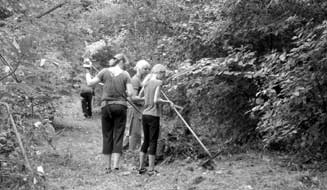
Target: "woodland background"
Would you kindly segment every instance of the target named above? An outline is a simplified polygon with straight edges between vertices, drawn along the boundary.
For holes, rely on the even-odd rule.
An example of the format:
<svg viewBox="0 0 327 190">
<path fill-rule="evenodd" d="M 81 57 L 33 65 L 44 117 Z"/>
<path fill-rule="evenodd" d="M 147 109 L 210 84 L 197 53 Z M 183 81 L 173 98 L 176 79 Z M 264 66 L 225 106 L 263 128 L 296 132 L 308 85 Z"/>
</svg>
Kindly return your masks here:
<svg viewBox="0 0 327 190">
<path fill-rule="evenodd" d="M 245 147 L 259 151 L 282 151 L 293 157 L 296 163 L 318 165 L 327 155 L 327 2 L 323 0 L 153 0 L 93 0 L 50 1 L 44 0 L 0 0 L 0 52 L 1 56 L 0 79 L 0 101 L 9 104 L 14 119 L 29 157 L 33 157 L 33 147 L 43 129 L 33 126 L 34 121 L 42 121 L 44 127 L 63 114 L 56 109 L 61 97 L 78 94 L 78 84 L 83 80 L 83 71 L 81 67 L 81 58 L 85 50 L 85 42 L 106 41 L 107 46 L 92 56 L 96 67 L 101 69 L 116 52 L 125 52 L 133 64 L 140 59 L 149 60 L 152 64 L 159 63 L 167 65 L 172 72 L 165 86 L 165 90 L 175 103 L 185 107 L 182 113 L 201 138 L 213 151 L 219 149 L 219 145 L 227 141 L 232 150 L 242 151 Z M 26 171 L 22 154 L 20 150 L 5 107 L 0 108 L 0 167 L 2 184 L 16 184 L 23 187 L 33 186 Z M 176 122 L 174 127 L 168 133 L 168 141 L 175 146 L 169 153 L 178 156 L 204 156 L 201 148 L 193 138 L 187 138 L 183 125 Z M 174 119 L 173 113 L 166 109 L 169 119 Z M 46 12 L 56 7 L 52 12 Z"/>
</svg>

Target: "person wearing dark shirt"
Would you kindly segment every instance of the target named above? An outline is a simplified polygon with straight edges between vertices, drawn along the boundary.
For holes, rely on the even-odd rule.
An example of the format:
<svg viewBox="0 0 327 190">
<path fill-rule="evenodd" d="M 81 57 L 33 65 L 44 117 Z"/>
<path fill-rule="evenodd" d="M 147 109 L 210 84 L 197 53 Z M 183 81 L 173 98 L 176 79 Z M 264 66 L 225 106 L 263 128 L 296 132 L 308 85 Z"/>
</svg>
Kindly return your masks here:
<svg viewBox="0 0 327 190">
<path fill-rule="evenodd" d="M 109 68 L 105 68 L 100 71 L 94 78 L 92 78 L 88 68 L 91 68 L 91 62 L 89 67 L 83 66 L 87 68 L 86 70 L 86 81 L 88 86 L 92 86 L 97 84 L 101 82 L 103 83 L 103 91 L 101 99 L 101 121 L 102 127 L 103 145 L 102 152 L 105 156 L 108 166 L 106 169 L 106 173 L 112 172 L 111 168 L 113 167 L 114 170 L 119 170 L 120 157 L 122 153 L 123 138 L 126 122 L 127 103 L 126 99 L 133 96 L 133 88 L 131 83 L 131 79 L 129 73 L 125 70 L 129 63 L 125 55 L 123 54 L 116 54 L 109 62 Z"/>
</svg>

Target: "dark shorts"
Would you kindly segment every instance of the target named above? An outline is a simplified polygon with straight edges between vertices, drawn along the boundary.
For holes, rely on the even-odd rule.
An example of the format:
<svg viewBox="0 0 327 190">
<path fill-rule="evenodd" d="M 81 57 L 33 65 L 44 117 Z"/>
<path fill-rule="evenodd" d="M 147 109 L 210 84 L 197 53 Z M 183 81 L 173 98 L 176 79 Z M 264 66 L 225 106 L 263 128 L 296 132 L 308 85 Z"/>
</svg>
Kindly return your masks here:
<svg viewBox="0 0 327 190">
<path fill-rule="evenodd" d="M 149 115 L 143 115 L 142 120 L 143 125 L 144 141 L 142 145 L 141 150 L 144 154 L 145 153 L 149 152 L 150 155 L 155 155 L 156 153 L 158 137 L 159 137 L 160 123 L 160 117 L 153 116 Z"/>
<path fill-rule="evenodd" d="M 127 107 L 123 105 L 115 104 L 108 104 L 103 107 L 101 111 L 102 113 L 102 119 L 101 117 L 102 124 L 103 146 L 103 154 L 120 153 L 122 153 L 122 149 L 124 132 L 125 128 Z"/>
</svg>

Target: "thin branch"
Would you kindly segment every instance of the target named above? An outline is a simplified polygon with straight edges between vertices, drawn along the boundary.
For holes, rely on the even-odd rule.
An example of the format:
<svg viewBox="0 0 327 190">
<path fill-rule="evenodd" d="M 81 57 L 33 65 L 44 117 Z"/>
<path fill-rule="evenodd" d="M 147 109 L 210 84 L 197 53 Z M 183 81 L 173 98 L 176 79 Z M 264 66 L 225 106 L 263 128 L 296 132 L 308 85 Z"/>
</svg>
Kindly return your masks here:
<svg viewBox="0 0 327 190">
<path fill-rule="evenodd" d="M 0 106 L 1 105 L 5 106 L 9 115 L 11 123 L 18 141 L 18 143 L 22 152 L 22 153 L 24 157 L 25 162 L 27 169 L 31 172 L 33 171 L 31 167 L 30 163 L 27 157 L 26 152 L 23 146 L 23 143 L 22 143 L 20 135 L 17 129 L 17 127 L 14 120 L 12 115 L 10 111 L 10 108 L 8 104 L 4 102 L 0 102 Z"/>
<path fill-rule="evenodd" d="M 52 12 L 66 4 L 67 2 L 66 1 L 64 2 L 59 4 L 48 10 L 43 13 L 42 13 L 35 17 L 39 19 L 40 18 Z"/>
<path fill-rule="evenodd" d="M 10 72 L 6 75 L 0 78 L 0 81 L 6 78 L 11 75 L 13 76 L 13 78 L 17 81 L 15 82 L 19 83 L 23 81 L 19 80 L 15 74 L 15 72 L 18 68 L 19 64 L 18 65 L 17 63 L 15 68 L 11 67 L 13 66 L 9 64 L 4 57 L 0 54 L 0 59 L 4 64 L 5 65 L 9 67 L 10 68 Z"/>
</svg>

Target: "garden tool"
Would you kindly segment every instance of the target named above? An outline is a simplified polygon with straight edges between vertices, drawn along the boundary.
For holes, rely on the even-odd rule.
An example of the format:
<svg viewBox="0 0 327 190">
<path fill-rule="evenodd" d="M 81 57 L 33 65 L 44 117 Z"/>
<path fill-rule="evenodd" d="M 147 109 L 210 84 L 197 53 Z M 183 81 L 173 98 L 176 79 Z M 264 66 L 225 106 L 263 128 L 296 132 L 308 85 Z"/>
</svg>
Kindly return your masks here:
<svg viewBox="0 0 327 190">
<path fill-rule="evenodd" d="M 211 159 L 212 157 L 212 156 L 210 152 L 209 151 L 198 137 L 196 134 L 185 120 L 176 108 L 175 106 L 172 107 L 173 109 L 181 120 L 182 120 L 185 125 L 196 139 L 205 151 L 210 157 Z M 166 94 L 162 91 L 161 92 L 165 98 L 166 100 L 170 101 Z"/>
<path fill-rule="evenodd" d="M 228 143 L 232 142 L 232 138 L 230 138 L 230 139 L 226 141 L 221 145 L 220 150 L 216 152 L 213 156 L 206 160 L 200 163 L 199 165 L 205 168 L 209 169 L 213 169 L 215 165 L 213 161 L 213 159 L 214 159 L 223 152 L 223 151 L 225 147 Z"/>
</svg>

